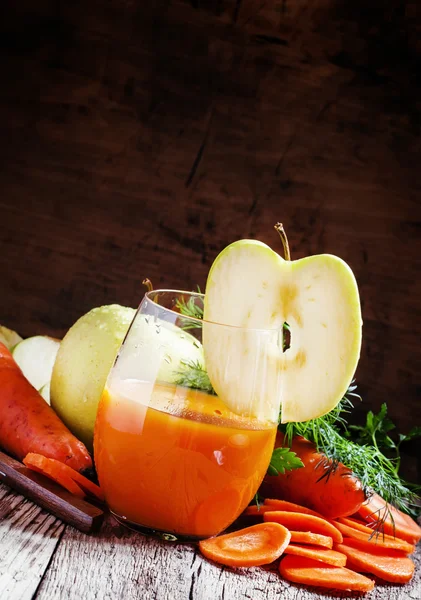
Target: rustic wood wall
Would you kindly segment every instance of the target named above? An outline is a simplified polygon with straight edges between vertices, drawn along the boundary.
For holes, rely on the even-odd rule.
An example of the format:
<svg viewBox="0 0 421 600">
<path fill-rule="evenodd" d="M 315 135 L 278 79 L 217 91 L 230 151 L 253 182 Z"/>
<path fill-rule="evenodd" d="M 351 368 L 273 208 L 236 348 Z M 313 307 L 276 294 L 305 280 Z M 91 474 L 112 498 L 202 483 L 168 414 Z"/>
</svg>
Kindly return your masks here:
<svg viewBox="0 0 421 600">
<path fill-rule="evenodd" d="M 287 228 L 294 257 L 323 252 L 336 253 L 351 264 L 359 283 L 364 315 L 364 345 L 357 377 L 367 405 L 377 408 L 387 400 L 392 415 L 404 431 L 421 419 L 421 329 L 420 90 L 420 19 L 415 2 L 346 0 L 215 0 L 199 1 L 83 0 L 72 1 L 4 2 L 0 19 L 1 75 L 0 98 L 0 321 L 25 335 L 48 333 L 60 336 L 84 312 L 102 303 L 138 304 L 143 293 L 142 279 L 148 275 L 156 287 L 192 288 L 204 284 L 212 259 L 228 243 L 242 237 L 254 237 L 281 249 L 272 225 L 281 219 Z"/>
</svg>

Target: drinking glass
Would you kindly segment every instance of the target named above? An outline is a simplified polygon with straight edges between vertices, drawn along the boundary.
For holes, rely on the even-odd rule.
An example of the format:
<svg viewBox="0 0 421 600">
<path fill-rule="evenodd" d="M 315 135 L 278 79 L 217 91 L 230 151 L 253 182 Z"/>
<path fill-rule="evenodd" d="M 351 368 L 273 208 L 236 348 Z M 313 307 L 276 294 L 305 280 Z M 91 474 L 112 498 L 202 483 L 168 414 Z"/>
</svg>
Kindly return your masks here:
<svg viewBox="0 0 421 600">
<path fill-rule="evenodd" d="M 119 522 L 137 530 L 169 540 L 198 540 L 218 534 L 229 526 L 242 512 L 256 493 L 269 465 L 277 429 L 282 383 L 281 370 L 282 332 L 278 330 L 255 330 L 209 322 L 202 320 L 204 296 L 198 293 L 169 290 L 157 290 L 146 293 L 129 328 L 107 380 L 98 409 L 94 440 L 94 457 L 99 480 L 109 509 Z M 213 388 L 205 368 L 212 363 L 219 394 Z M 272 368 L 277 359 L 280 368 Z"/>
</svg>

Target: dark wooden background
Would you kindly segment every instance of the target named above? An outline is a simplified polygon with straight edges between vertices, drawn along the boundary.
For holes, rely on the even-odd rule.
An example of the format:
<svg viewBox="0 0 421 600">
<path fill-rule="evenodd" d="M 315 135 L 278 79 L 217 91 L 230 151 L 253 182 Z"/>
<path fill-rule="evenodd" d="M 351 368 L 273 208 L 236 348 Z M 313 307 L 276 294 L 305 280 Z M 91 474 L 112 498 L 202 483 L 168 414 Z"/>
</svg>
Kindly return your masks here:
<svg viewBox="0 0 421 600">
<path fill-rule="evenodd" d="M 94 306 L 114 302 L 136 306 L 144 293 L 141 280 L 147 275 L 157 287 L 191 288 L 204 284 L 212 260 L 225 245 L 241 237 L 257 238 L 281 250 L 273 225 L 279 219 L 286 225 L 294 258 L 321 252 L 337 253 L 351 265 L 359 283 L 364 317 L 364 344 L 357 376 L 367 409 L 387 401 L 391 415 L 403 432 L 421 421 L 421 243 L 421 141 L 421 18 L 418 3 L 393 0 L 270 0 L 144 1 L 124 0 L 24 1 L 2 2 L 0 18 L 0 321 L 27 336 L 42 332 L 61 336 L 79 316 Z"/>
</svg>

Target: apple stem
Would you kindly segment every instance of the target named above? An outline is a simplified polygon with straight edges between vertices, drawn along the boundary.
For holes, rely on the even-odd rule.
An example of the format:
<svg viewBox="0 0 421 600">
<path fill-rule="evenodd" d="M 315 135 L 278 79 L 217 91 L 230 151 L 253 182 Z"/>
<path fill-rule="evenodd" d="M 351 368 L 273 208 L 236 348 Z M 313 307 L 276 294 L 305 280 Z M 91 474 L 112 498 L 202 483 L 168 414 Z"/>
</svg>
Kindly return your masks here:
<svg viewBox="0 0 421 600">
<path fill-rule="evenodd" d="M 152 283 L 149 278 L 145 278 L 142 282 L 142 284 L 146 286 L 148 291 L 149 292 L 153 291 L 153 287 Z"/>
<path fill-rule="evenodd" d="M 279 223 L 276 223 L 274 227 L 279 234 L 283 245 L 285 257 L 286 262 L 291 260 L 291 258 L 289 246 L 288 239 L 282 223 L 278 222 Z"/>
</svg>

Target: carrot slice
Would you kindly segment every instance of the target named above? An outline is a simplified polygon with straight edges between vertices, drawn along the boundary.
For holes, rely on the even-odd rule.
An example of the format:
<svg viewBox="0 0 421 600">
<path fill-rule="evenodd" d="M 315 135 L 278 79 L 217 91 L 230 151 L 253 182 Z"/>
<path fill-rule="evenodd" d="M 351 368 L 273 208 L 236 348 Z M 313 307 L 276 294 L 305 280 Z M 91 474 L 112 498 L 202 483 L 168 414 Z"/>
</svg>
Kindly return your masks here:
<svg viewBox="0 0 421 600">
<path fill-rule="evenodd" d="M 290 532 L 280 524 L 274 523 L 260 523 L 250 527 L 205 540 L 199 541 L 199 548 L 204 556 L 218 563 L 235 567 L 244 567 L 257 566 L 271 563 L 281 555 L 290 542 Z"/>
<path fill-rule="evenodd" d="M 23 460 L 24 464 L 30 469 L 43 475 L 54 481 L 71 493 L 80 498 L 85 498 L 85 493 L 79 486 L 76 482 L 67 475 L 59 472 L 53 467 L 48 463 L 44 464 L 37 464 L 37 462 L 33 462 L 32 464 L 28 464 L 25 457 Z"/>
<path fill-rule="evenodd" d="M 412 560 L 396 550 L 374 546 L 368 550 L 364 548 L 358 540 L 348 539 L 341 544 L 335 544 L 335 549 L 344 554 L 351 560 L 354 565 L 379 577 L 386 581 L 393 583 L 406 583 L 410 581 L 414 572 L 415 566 Z"/>
<path fill-rule="evenodd" d="M 378 535 L 367 527 L 365 531 L 346 525 L 338 520 L 332 521 L 342 534 L 345 537 L 358 540 L 364 543 L 367 549 L 368 549 L 374 546 L 398 550 L 404 553 L 409 554 L 414 551 L 414 546 L 403 540 L 384 534 L 379 533 Z"/>
<path fill-rule="evenodd" d="M 309 544 L 317 546 L 321 546 L 326 548 L 331 549 L 333 545 L 333 541 L 331 537 L 323 535 L 305 531 L 305 532 L 294 531 L 290 531 L 291 535 L 291 542 L 306 544 Z"/>
<path fill-rule="evenodd" d="M 72 481 L 82 493 L 82 497 L 84 497 L 83 491 L 88 493 L 94 496 L 100 500 L 104 499 L 103 493 L 99 486 L 95 484 L 75 470 L 67 465 L 55 459 L 45 457 L 39 454 L 33 453 L 28 453 L 22 462 L 29 468 L 45 474 L 68 489 L 64 482 Z"/>
<path fill-rule="evenodd" d="M 313 510 L 301 505 L 291 502 L 285 500 L 275 499 L 269 499 L 264 499 L 264 507 L 273 507 L 272 510 L 277 510 L 308 514 L 324 519 L 324 517 L 319 513 Z"/>
<path fill-rule="evenodd" d="M 374 581 L 360 574 L 343 567 L 336 567 L 332 565 L 323 564 L 318 561 L 308 558 L 299 556 L 286 555 L 280 562 L 279 569 L 280 573 L 286 580 L 307 585 L 328 588 L 364 592 L 368 592 L 374 588 Z"/>
<path fill-rule="evenodd" d="M 264 512 L 274 511 L 273 507 L 269 506 L 261 505 L 259 507 L 256 505 L 249 505 L 244 511 L 242 514 L 245 516 L 261 516 L 263 517 Z"/>
<path fill-rule="evenodd" d="M 341 542 L 343 538 L 341 533 L 335 525 L 323 518 L 307 514 L 284 511 L 271 511 L 264 513 L 263 517 L 265 522 L 274 522 L 286 526 L 289 530 L 300 531 L 309 531 L 331 537 L 334 542 Z"/>
<path fill-rule="evenodd" d="M 365 521 L 369 523 L 375 523 L 380 520 L 383 521 L 383 528 L 384 532 L 390 535 L 398 537 L 412 544 L 416 544 L 421 538 L 421 527 L 409 516 L 390 504 L 388 504 L 377 494 L 373 494 L 368 501 L 361 506 L 358 511 L 359 516 Z"/>
<path fill-rule="evenodd" d="M 363 522 L 348 518 L 340 517 L 332 521 L 335 523 L 341 523 L 347 526 L 367 534 L 369 535 L 376 535 L 375 530 L 369 527 L 365 524 Z"/>
<path fill-rule="evenodd" d="M 290 543 L 285 550 L 285 554 L 289 554 L 294 555 L 307 557 L 321 562 L 339 567 L 344 567 L 348 559 L 344 554 L 335 550 L 327 549 L 322 549 L 317 547 L 305 546 Z"/>
</svg>

